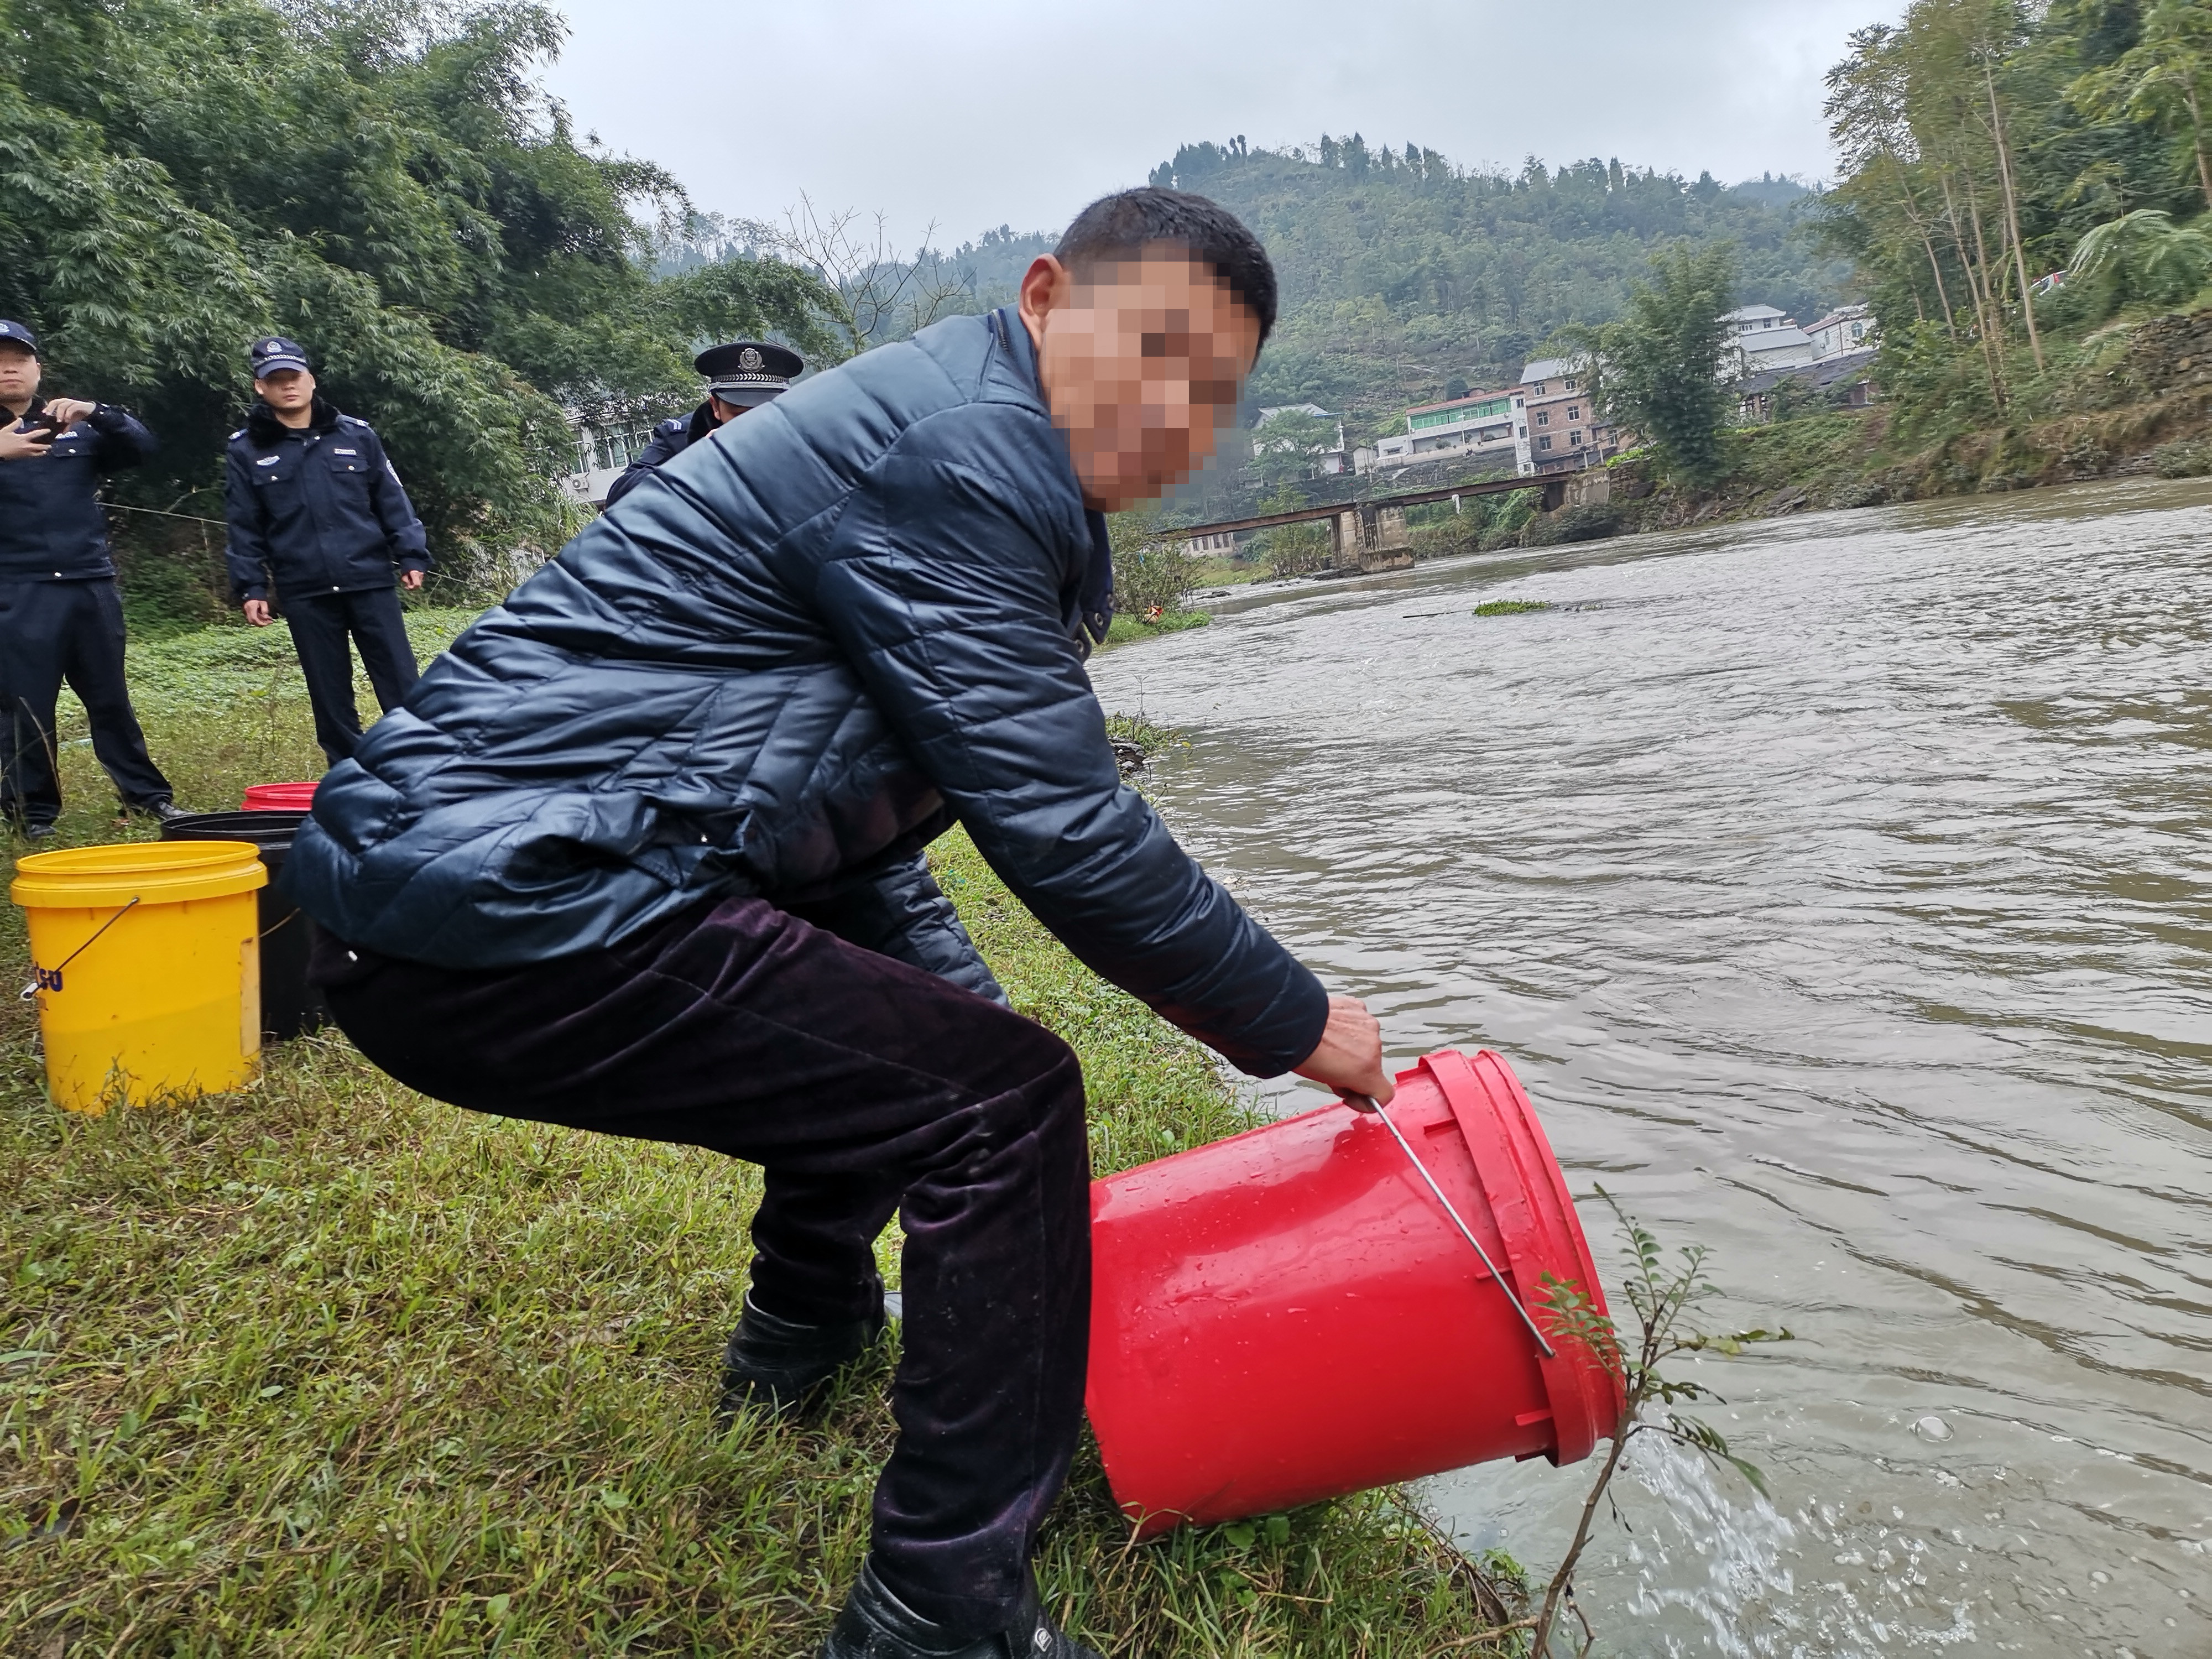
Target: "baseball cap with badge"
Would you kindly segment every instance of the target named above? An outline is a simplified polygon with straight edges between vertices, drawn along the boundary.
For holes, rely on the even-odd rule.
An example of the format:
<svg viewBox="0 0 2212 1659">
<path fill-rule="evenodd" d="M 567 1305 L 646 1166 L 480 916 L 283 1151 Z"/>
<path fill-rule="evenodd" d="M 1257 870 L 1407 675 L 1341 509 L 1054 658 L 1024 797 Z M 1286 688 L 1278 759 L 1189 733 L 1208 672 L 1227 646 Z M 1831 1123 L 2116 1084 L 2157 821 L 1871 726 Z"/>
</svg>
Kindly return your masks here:
<svg viewBox="0 0 2212 1659">
<path fill-rule="evenodd" d="M 258 380 L 281 370 L 308 371 L 310 367 L 305 349 L 295 342 L 286 337 L 271 336 L 257 339 L 251 347 L 249 356 L 252 376 Z"/>
<path fill-rule="evenodd" d="M 22 323 L 9 319 L 0 319 L 0 341 L 11 342 L 29 350 L 34 357 L 39 355 L 36 336 L 33 331 Z"/>
</svg>

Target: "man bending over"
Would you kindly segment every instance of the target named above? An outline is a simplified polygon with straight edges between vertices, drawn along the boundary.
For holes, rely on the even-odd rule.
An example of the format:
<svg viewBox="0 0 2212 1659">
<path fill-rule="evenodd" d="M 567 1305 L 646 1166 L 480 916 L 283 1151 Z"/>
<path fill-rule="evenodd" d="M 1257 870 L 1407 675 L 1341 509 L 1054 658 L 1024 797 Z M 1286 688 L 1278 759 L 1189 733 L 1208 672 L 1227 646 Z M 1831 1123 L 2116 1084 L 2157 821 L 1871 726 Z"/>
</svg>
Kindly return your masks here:
<svg viewBox="0 0 2212 1659">
<path fill-rule="evenodd" d="M 1187 855 L 1120 775 L 1082 661 L 1110 621 L 1111 568 L 1103 514 L 1160 495 L 1208 458 L 1275 315 L 1276 283 L 1264 252 L 1235 218 L 1199 197 L 1140 189 L 1095 203 L 1023 279 L 1018 306 L 943 322 L 823 374 L 668 460 L 465 635 L 324 784 L 289 861 L 295 894 L 328 932 L 316 969 L 337 1021 L 375 1064 L 428 1095 L 482 1111 L 714 1149 L 764 1167 L 751 1281 L 727 1358 L 727 1402 L 793 1410 L 883 1328 L 872 1243 L 896 1212 L 903 1218 L 904 1344 L 892 1401 L 902 1434 L 875 1490 L 871 1554 L 822 1651 L 830 1659 L 1079 1659 L 1040 1610 L 1029 1558 L 1077 1443 L 1084 1398 L 1090 1288 L 1086 1136 L 1079 1064 L 1060 1040 L 1012 1012 L 921 861 L 922 847 L 957 821 L 1020 899 L 1084 961 L 1254 1075 L 1300 1074 L 1387 1100 L 1376 1024 L 1352 998 L 1333 997 Z"/>
</svg>

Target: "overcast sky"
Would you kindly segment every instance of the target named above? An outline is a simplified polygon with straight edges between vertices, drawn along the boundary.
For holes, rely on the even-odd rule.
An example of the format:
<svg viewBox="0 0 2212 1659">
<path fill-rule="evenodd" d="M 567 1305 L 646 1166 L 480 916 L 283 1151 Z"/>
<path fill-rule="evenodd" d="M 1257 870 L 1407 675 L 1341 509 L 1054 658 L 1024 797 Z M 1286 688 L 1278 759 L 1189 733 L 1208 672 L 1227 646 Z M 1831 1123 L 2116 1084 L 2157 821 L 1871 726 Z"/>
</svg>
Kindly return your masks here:
<svg viewBox="0 0 2212 1659">
<path fill-rule="evenodd" d="M 1181 143 L 1245 135 L 1252 146 L 1310 143 L 1323 130 L 1401 147 L 1412 140 L 1465 163 L 1516 168 L 1531 152 L 1551 163 L 1593 155 L 1734 181 L 1769 171 L 1826 178 L 1832 166 L 1820 113 L 1821 76 L 1856 26 L 1898 15 L 1902 0 L 1593 0 L 1532 5 L 1512 0 L 554 0 L 570 16 L 573 37 L 546 84 L 608 146 L 667 165 L 707 210 L 774 220 L 805 191 L 819 205 L 888 211 L 895 240 L 910 248 L 933 219 L 945 248 L 992 227 L 1055 230 L 1095 195 L 1138 182 Z"/>
</svg>

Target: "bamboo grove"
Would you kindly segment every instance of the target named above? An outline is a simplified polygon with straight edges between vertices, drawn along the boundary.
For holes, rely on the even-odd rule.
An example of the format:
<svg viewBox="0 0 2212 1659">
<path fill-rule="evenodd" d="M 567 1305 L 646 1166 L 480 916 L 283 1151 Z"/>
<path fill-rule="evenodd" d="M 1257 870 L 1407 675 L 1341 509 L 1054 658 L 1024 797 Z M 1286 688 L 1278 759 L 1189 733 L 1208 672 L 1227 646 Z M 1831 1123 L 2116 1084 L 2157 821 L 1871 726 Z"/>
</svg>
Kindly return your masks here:
<svg viewBox="0 0 2212 1659">
<path fill-rule="evenodd" d="M 2032 418 L 2062 402 L 2094 354 L 2106 325 L 2185 303 L 2212 276 L 2212 160 L 2208 160 L 2207 106 L 2212 103 L 2212 7 L 2200 0 L 2056 0 L 2044 7 L 2003 0 L 1916 0 L 1898 26 L 1873 25 L 1853 34 L 1850 55 L 1828 75 L 1826 112 L 1845 177 L 1826 202 L 1820 233 L 1857 265 L 1884 331 L 1883 385 L 1907 422 L 1931 428 Z"/>
</svg>

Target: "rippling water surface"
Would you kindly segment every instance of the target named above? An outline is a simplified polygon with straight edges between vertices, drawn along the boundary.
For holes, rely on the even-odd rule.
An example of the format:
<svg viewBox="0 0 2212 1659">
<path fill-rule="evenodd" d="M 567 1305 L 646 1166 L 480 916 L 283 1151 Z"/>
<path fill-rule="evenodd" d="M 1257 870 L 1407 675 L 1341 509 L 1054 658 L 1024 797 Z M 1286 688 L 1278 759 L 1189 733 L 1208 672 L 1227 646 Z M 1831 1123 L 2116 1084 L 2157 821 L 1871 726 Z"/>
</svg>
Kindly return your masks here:
<svg viewBox="0 0 2212 1659">
<path fill-rule="evenodd" d="M 1951 1647 L 2037 1655 L 2212 1656 L 2212 490 L 2140 484 L 1805 519 L 1480 560 L 1219 606 L 1216 625 L 1106 656 L 1094 673 L 1105 704 L 1179 728 L 1189 744 L 1154 765 L 1150 787 L 1182 838 L 1335 988 L 1368 996 L 1401 1065 L 1431 1047 L 1491 1045 L 1508 1054 L 1539 1105 L 1611 1281 L 1618 1234 L 1593 1191 L 1601 1183 L 1670 1241 L 1710 1246 L 1725 1320 L 1790 1326 L 1800 1341 L 1696 1373 L 1729 1396 L 1710 1416 L 1769 1475 L 1773 1505 L 1677 1456 L 1640 1456 L 1588 1561 L 1583 1595 L 1613 1651 L 1843 1656 Z M 1562 1547 L 1590 1471 L 1534 1464 L 1445 1476 L 1428 1495 L 1474 1544 L 1504 1546 L 1540 1568 Z M 1542 613 L 1475 617 L 1489 599 L 1547 599 Z"/>
</svg>

